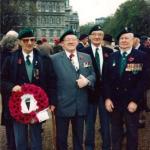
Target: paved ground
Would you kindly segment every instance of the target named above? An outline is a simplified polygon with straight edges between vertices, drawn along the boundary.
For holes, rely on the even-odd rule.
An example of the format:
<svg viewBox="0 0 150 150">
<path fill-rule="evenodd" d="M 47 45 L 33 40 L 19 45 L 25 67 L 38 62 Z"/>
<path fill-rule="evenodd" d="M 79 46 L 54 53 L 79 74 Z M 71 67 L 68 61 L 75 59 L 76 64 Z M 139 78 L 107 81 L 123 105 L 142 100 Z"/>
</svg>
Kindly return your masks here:
<svg viewBox="0 0 150 150">
<path fill-rule="evenodd" d="M 139 150 L 150 150 L 150 113 L 146 113 L 145 116 L 146 114 L 146 127 L 142 129 L 139 129 Z M 52 132 L 53 130 L 51 120 L 47 121 L 43 126 L 43 150 L 53 150 L 52 139 Z M 1 126 L 0 127 L 0 150 L 6 150 L 6 145 L 7 141 L 6 143 L 5 128 Z M 96 150 L 101 150 L 101 138 L 99 132 L 99 125 L 97 120 L 96 127 Z M 72 150 L 71 133 L 70 131 L 69 134 L 69 138 L 68 140 L 69 150 Z M 150 100 L 148 104 L 150 107 Z M 125 143 L 125 139 L 123 144 L 124 145 Z M 149 101 L 150 99 L 150 94 L 149 96 Z M 123 150 L 125 150 L 125 147 L 123 146 L 124 147 Z"/>
<path fill-rule="evenodd" d="M 147 113 L 146 116 L 147 121 L 146 123 L 146 127 L 144 129 L 140 129 L 139 132 L 139 150 L 150 150 L 150 116 L 149 118 L 150 114 L 150 113 Z M 51 121 L 48 121 L 44 124 L 43 129 L 44 127 L 43 136 L 43 145 L 44 149 L 42 150 L 51 150 L 53 149 L 52 142 L 52 130 Z M 0 150 L 6 150 L 6 145 L 5 128 L 1 126 L 0 126 Z M 96 136 L 96 150 L 102 150 L 100 149 L 101 145 L 101 138 L 99 134 L 99 130 L 98 132 L 99 126 L 97 122 L 96 133 L 97 133 Z M 68 141 L 69 142 L 68 146 L 69 144 L 69 150 L 72 150 L 71 135 L 71 131 L 69 134 L 70 137 Z M 125 148 L 123 149 L 125 150 Z M 125 141 L 124 142 L 125 144 Z"/>
</svg>

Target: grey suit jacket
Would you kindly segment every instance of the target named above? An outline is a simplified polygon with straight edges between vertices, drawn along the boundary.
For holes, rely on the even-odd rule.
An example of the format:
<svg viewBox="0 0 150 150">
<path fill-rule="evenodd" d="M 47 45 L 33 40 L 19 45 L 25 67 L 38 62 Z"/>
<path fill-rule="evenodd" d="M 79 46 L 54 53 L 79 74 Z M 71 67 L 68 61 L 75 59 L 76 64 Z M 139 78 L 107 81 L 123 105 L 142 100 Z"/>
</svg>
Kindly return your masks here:
<svg viewBox="0 0 150 150">
<path fill-rule="evenodd" d="M 56 114 L 57 116 L 68 117 L 72 117 L 76 115 L 77 114 L 78 116 L 82 116 L 86 115 L 87 111 L 88 95 L 88 88 L 93 87 L 94 87 L 95 79 L 95 73 L 94 73 L 91 59 L 89 55 L 79 52 L 77 52 L 78 59 L 79 63 L 79 69 L 77 72 L 67 56 L 65 52 L 63 51 L 64 52 L 60 52 L 51 56 L 53 65 L 54 65 L 54 69 L 57 77 L 57 95 L 56 110 Z M 79 88 L 76 82 L 76 81 L 79 77 L 80 74 L 84 75 L 90 82 L 90 87 L 88 86 L 81 88 Z"/>
</svg>

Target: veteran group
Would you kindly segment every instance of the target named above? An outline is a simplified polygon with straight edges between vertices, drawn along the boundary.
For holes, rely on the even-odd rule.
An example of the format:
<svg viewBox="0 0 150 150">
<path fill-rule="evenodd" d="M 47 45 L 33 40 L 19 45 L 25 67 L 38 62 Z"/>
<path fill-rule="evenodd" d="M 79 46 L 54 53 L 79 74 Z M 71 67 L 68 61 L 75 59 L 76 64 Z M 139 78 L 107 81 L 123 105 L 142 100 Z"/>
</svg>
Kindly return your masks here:
<svg viewBox="0 0 150 150">
<path fill-rule="evenodd" d="M 18 33 L 12 29 L 5 34 L 0 42 L 0 76 L 0 117 L 1 125 L 5 127 L 7 143 L 7 150 L 44 150 L 42 147 L 42 124 L 50 118 L 50 114 L 54 118 L 53 123 L 56 129 L 55 150 L 68 150 L 68 136 L 69 126 L 71 123 L 72 129 L 72 140 L 73 150 L 95 150 L 95 135 L 100 134 L 102 141 L 102 145 L 97 149 L 104 150 L 122 150 L 122 143 L 125 136 L 126 138 L 126 150 L 138 150 L 139 145 L 138 140 L 139 136 L 138 132 L 139 128 L 145 128 L 145 124 L 146 120 L 145 113 L 150 112 L 150 108 L 148 104 L 148 94 L 150 94 L 150 36 L 146 35 L 140 35 L 133 33 L 131 29 L 127 27 L 123 28 L 115 40 L 110 34 L 105 34 L 102 27 L 98 25 L 94 25 L 89 31 L 89 33 L 78 36 L 71 30 L 67 30 L 58 38 L 53 41 L 53 45 L 49 44 L 48 40 L 42 36 L 40 40 L 36 40 L 34 32 L 31 28 L 22 28 Z M 99 133 L 95 132 L 96 119 L 99 119 Z M 53 143 L 49 143 L 50 148 Z"/>
</svg>

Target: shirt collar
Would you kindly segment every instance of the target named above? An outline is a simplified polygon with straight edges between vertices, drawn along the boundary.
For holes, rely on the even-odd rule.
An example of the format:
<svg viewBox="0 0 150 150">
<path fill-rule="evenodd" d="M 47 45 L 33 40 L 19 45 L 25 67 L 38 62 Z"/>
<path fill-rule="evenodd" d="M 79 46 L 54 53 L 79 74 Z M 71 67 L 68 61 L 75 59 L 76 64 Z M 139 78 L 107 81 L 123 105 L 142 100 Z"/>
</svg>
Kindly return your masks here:
<svg viewBox="0 0 150 150">
<path fill-rule="evenodd" d="M 132 49 L 131 47 L 130 49 L 129 49 L 125 51 L 121 49 L 120 50 L 121 55 L 124 53 L 122 52 L 126 52 L 128 54 L 126 56 L 130 54 Z"/>
<path fill-rule="evenodd" d="M 68 58 L 70 58 L 70 54 L 74 54 L 75 57 L 77 57 L 77 52 L 75 51 L 72 53 L 69 52 L 65 50 L 65 52 Z"/>
<path fill-rule="evenodd" d="M 98 48 L 100 51 L 102 48 L 100 44 L 98 47 L 94 46 L 96 45 L 91 44 L 92 50 L 94 50 L 95 52 L 96 48 Z"/>
<path fill-rule="evenodd" d="M 27 55 L 31 55 L 30 56 L 29 58 L 32 63 L 33 59 L 33 51 L 32 51 L 28 54 L 24 52 L 25 51 L 22 51 L 24 59 L 25 60 L 26 60 Z"/>
</svg>

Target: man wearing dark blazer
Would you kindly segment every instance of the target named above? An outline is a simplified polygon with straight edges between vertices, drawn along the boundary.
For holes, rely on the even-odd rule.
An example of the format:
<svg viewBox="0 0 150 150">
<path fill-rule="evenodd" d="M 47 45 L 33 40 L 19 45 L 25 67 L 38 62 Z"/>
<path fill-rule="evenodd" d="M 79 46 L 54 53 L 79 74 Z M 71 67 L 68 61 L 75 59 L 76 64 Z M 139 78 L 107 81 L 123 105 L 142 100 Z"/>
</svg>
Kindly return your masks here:
<svg viewBox="0 0 150 150">
<path fill-rule="evenodd" d="M 8 106 L 8 102 L 11 94 L 13 92 L 22 91 L 21 86 L 25 83 L 29 83 L 34 84 L 42 88 L 47 93 L 49 100 L 49 105 L 53 105 L 52 100 L 50 103 L 50 99 L 55 101 L 56 95 L 56 76 L 55 76 L 53 68 L 52 63 L 49 57 L 44 55 L 41 55 L 38 50 L 34 49 L 35 41 L 35 39 L 33 31 L 29 28 L 25 28 L 19 32 L 19 37 L 18 37 L 20 42 L 21 48 L 12 53 L 11 55 L 6 58 L 6 60 L 3 65 L 2 72 L 2 88 L 1 86 L 2 93 L 6 94 L 7 92 L 7 97 L 5 100 L 7 104 L 7 112 L 9 112 Z M 24 124 L 15 120 L 13 121 L 14 129 L 15 140 L 16 146 L 16 150 L 27 150 L 28 148 L 28 127 L 30 127 L 31 137 L 31 150 L 42 150 L 41 124 L 42 123 L 28 124 Z M 29 59 L 28 61 L 26 56 L 28 55 Z M 52 106 L 52 111 L 54 108 L 54 106 Z"/>
<path fill-rule="evenodd" d="M 86 120 L 86 135 L 85 142 L 86 150 L 94 150 L 95 144 L 95 123 L 96 121 L 97 107 L 99 111 L 100 123 L 101 128 L 100 129 L 103 143 L 102 144 L 102 150 L 110 150 L 110 140 L 109 121 L 109 117 L 107 111 L 106 111 L 104 106 L 103 91 L 103 67 L 105 63 L 106 63 L 109 56 L 113 51 L 108 48 L 102 46 L 103 39 L 104 35 L 104 33 L 99 25 L 96 25 L 92 27 L 89 33 L 90 45 L 86 48 L 80 51 L 90 55 L 92 60 L 92 62 L 96 76 L 96 83 L 94 89 L 94 91 L 89 90 L 89 95 L 88 112 Z M 98 55 L 99 59 L 97 61 L 97 57 Z M 98 54 L 97 56 L 96 52 L 97 50 Z"/>
<path fill-rule="evenodd" d="M 58 53 L 51 56 L 57 78 L 57 90 L 56 113 L 56 120 L 57 148 L 60 150 L 67 150 L 67 139 L 68 135 L 69 123 L 71 122 L 72 126 L 73 144 L 73 149 L 76 150 L 83 150 L 83 139 L 84 123 L 85 117 L 88 112 L 87 108 L 88 100 L 88 89 L 94 87 L 95 77 L 95 73 L 94 73 L 91 59 L 89 55 L 79 52 L 77 52 L 76 47 L 78 43 L 78 41 L 77 37 L 74 33 L 73 31 L 67 31 L 61 36 L 60 40 L 62 44 L 64 51 Z"/>
<path fill-rule="evenodd" d="M 120 50 L 114 53 L 109 57 L 108 62 L 105 67 L 104 89 L 105 93 L 105 105 L 108 112 L 110 112 L 111 118 L 111 130 L 112 146 L 112 150 L 121 150 L 121 145 L 123 138 L 123 125 L 126 124 L 127 136 L 127 150 L 138 150 L 138 125 L 139 111 L 138 111 L 146 86 L 148 80 L 147 75 L 147 66 L 145 54 L 132 48 L 134 35 L 129 29 L 125 28 L 118 36 L 119 42 L 119 48 Z"/>
</svg>

